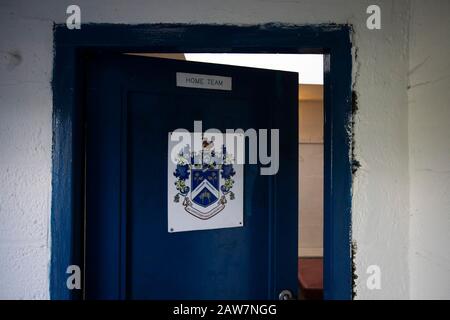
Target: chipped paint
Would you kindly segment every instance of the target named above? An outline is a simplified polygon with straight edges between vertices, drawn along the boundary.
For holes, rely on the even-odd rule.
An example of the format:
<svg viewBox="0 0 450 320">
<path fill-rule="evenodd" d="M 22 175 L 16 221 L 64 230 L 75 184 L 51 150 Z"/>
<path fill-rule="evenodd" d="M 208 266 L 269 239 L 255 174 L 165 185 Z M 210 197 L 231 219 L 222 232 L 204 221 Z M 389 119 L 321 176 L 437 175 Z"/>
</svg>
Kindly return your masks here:
<svg viewBox="0 0 450 320">
<path fill-rule="evenodd" d="M 360 162 L 356 159 L 355 148 L 355 134 L 354 129 L 356 116 L 358 111 L 358 97 L 356 91 L 352 90 L 352 109 L 351 122 L 350 120 L 351 126 L 350 132 L 351 138 L 351 153 L 352 173 L 353 177 L 357 172 L 358 170 L 361 166 Z"/>
<path fill-rule="evenodd" d="M 358 276 L 356 272 L 356 262 L 357 244 L 355 240 L 353 240 L 352 243 L 351 253 L 352 269 L 352 298 L 353 300 L 356 298 L 357 294 L 357 282 Z"/>
</svg>

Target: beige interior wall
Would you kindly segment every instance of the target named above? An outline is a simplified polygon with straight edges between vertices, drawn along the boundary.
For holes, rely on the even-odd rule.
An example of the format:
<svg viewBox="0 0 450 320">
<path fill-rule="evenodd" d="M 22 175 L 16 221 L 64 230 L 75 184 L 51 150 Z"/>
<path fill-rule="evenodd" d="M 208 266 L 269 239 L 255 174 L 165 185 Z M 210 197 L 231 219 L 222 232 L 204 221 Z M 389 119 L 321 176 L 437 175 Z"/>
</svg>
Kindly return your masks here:
<svg viewBox="0 0 450 320">
<path fill-rule="evenodd" d="M 299 246 L 298 255 L 304 257 L 312 257 L 323 256 L 323 86 L 319 85 L 300 85 L 299 92 L 299 164 L 300 168 L 299 173 L 299 188 L 300 192 L 299 203 Z"/>
</svg>

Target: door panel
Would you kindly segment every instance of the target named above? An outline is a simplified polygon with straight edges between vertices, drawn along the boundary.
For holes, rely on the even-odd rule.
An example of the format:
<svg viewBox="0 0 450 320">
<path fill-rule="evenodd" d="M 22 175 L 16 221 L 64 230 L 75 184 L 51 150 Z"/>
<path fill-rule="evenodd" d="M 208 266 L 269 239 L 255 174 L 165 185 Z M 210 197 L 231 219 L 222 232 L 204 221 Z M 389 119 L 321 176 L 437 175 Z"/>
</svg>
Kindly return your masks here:
<svg viewBox="0 0 450 320">
<path fill-rule="evenodd" d="M 281 290 L 286 289 L 296 292 L 297 242 L 297 74 L 285 72 L 121 55 L 102 55 L 90 59 L 87 70 L 86 165 L 86 297 L 96 299 L 275 299 Z M 174 233 L 167 233 L 167 133 L 181 127 L 193 132 L 194 120 L 203 120 L 203 132 L 209 128 L 224 129 L 275 128 L 280 129 L 280 170 L 276 176 L 261 176 L 258 165 L 244 165 L 244 227 Z M 232 77 L 232 91 L 176 87 L 175 72 L 182 72 Z"/>
</svg>

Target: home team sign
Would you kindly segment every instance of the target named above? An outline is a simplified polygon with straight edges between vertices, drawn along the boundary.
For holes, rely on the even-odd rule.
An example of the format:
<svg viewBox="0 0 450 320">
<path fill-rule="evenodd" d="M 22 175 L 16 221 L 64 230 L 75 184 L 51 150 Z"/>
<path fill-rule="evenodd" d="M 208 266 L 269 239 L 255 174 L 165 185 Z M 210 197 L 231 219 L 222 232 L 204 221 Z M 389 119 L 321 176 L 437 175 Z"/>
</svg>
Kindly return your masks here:
<svg viewBox="0 0 450 320">
<path fill-rule="evenodd" d="M 228 77 L 209 75 L 196 74 L 188 73 L 176 72 L 176 83 L 178 87 L 198 88 L 207 89 L 211 89 L 231 91 L 232 89 L 232 78 Z"/>
</svg>

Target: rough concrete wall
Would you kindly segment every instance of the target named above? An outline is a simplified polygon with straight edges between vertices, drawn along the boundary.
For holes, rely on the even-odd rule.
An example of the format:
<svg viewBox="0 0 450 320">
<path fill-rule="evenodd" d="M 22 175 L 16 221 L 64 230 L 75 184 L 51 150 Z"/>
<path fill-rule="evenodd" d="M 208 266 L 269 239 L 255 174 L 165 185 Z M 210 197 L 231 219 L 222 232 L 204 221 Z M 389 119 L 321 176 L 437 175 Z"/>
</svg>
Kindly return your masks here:
<svg viewBox="0 0 450 320">
<path fill-rule="evenodd" d="M 411 249 L 410 247 L 411 298 L 420 299 L 450 299 L 450 261 L 448 245 L 450 241 L 450 83 L 450 4 L 448 0 L 433 1 L 433 6 L 429 2 L 414 0 L 411 6 L 410 55 L 409 120 L 410 164 L 410 202 L 411 208 L 410 229 Z"/>
<path fill-rule="evenodd" d="M 0 7 L 0 150 L 0 299 L 11 298 L 24 298 L 39 299 L 48 298 L 49 236 L 49 229 L 51 182 L 51 138 L 52 96 L 50 84 L 50 77 L 52 70 L 52 45 L 51 22 L 43 22 L 38 19 L 22 18 L 18 19 L 4 11 L 4 7 Z"/>
<path fill-rule="evenodd" d="M 362 166 L 355 176 L 353 194 L 353 237 L 359 248 L 356 256 L 357 298 L 407 298 L 409 293 L 407 256 L 408 242 L 408 192 L 407 77 L 408 61 L 407 54 L 408 0 L 378 0 L 382 10 L 382 29 L 374 32 L 366 28 L 366 8 L 373 2 L 364 0 L 299 0 L 287 1 L 265 0 L 155 1 L 95 1 L 77 0 L 82 12 L 82 22 L 137 23 L 152 23 L 161 22 L 255 24 L 273 22 L 300 24 L 336 23 L 353 25 L 355 32 L 353 42 L 358 51 L 354 72 L 355 86 L 359 99 L 359 111 L 355 120 L 355 153 Z M 48 245 L 51 181 L 50 159 L 52 94 L 49 86 L 52 72 L 52 23 L 65 21 L 66 2 L 51 0 L 35 2 L 20 0 L 3 0 L 0 6 L 0 50 L 2 56 L 0 82 L 1 112 L 0 119 L 1 154 L 0 171 L 0 206 L 1 231 L 0 250 L 0 296 L 12 298 L 48 298 L 48 261 L 50 249 Z M 378 264 L 382 270 L 382 290 L 369 291 L 366 287 L 366 267 L 371 264 Z"/>
<path fill-rule="evenodd" d="M 406 71 L 408 58 L 407 46 L 409 11 L 409 3 L 402 1 L 381 1 L 382 27 L 381 31 L 369 31 L 359 21 L 353 43 L 357 49 L 357 59 L 354 65 L 356 88 L 358 99 L 358 111 L 355 118 L 355 155 L 361 166 L 357 172 L 353 182 L 352 233 L 358 249 L 356 253 L 357 299 L 389 299 L 408 298 L 409 279 L 408 274 L 408 219 L 409 201 L 407 126 L 407 75 Z M 367 275 L 366 270 L 369 265 L 378 265 L 381 270 L 381 290 L 368 290 L 366 286 Z"/>
</svg>

